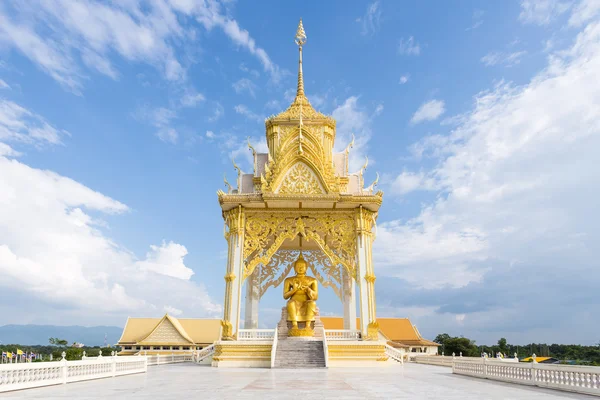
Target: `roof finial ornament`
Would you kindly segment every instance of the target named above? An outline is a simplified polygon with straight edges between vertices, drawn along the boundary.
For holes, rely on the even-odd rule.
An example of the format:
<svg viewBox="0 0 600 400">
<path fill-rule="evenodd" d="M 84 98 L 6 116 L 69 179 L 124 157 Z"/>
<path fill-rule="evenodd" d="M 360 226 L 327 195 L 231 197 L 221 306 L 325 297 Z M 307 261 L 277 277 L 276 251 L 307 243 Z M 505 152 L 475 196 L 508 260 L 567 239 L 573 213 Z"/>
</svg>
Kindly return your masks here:
<svg viewBox="0 0 600 400">
<path fill-rule="evenodd" d="M 249 150 L 251 150 L 254 157 L 256 155 L 256 151 L 254 147 L 251 145 L 250 140 L 250 136 L 247 137 L 247 142 Z"/>
<path fill-rule="evenodd" d="M 224 173 L 224 182 L 227 188 L 227 194 L 231 194 L 232 192 L 232 188 L 229 182 L 228 182 L 226 173 Z"/>
<path fill-rule="evenodd" d="M 353 132 L 352 135 L 352 139 L 350 143 L 347 146 L 345 150 L 345 153 L 348 154 L 350 150 L 350 148 L 353 148 L 355 143 L 355 136 Z"/>
<path fill-rule="evenodd" d="M 241 190 L 241 180 L 242 172 L 240 168 L 236 163 L 234 158 L 232 158 L 232 161 L 233 165 L 237 172 L 237 186 L 238 194 Z"/>
<path fill-rule="evenodd" d="M 299 63 L 298 80 L 297 93 L 296 97 L 304 96 L 304 88 L 302 66 L 302 47 L 306 42 L 307 38 L 302 23 L 302 18 L 300 20 L 295 37 L 295 42 L 299 47 Z"/>
</svg>

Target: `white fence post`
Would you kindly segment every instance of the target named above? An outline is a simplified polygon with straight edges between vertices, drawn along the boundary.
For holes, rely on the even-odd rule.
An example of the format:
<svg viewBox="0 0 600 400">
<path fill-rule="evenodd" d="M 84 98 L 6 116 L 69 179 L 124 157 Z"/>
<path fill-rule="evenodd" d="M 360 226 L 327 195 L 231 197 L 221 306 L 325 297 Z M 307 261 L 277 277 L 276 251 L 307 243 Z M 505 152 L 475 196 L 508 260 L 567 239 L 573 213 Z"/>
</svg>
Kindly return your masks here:
<svg viewBox="0 0 600 400">
<path fill-rule="evenodd" d="M 62 360 L 61 358 L 60 362 L 62 365 L 62 383 L 65 384 L 67 383 L 68 369 L 66 357 L 66 352 L 63 351 L 61 354 L 62 356 Z"/>
<path fill-rule="evenodd" d="M 114 351 L 111 352 L 112 360 L 111 359 L 112 363 L 111 368 L 112 370 L 112 376 L 115 377 L 116 375 L 116 355 Z"/>
<path fill-rule="evenodd" d="M 160 354 L 157 354 L 156 357 L 156 365 L 160 365 Z"/>
</svg>

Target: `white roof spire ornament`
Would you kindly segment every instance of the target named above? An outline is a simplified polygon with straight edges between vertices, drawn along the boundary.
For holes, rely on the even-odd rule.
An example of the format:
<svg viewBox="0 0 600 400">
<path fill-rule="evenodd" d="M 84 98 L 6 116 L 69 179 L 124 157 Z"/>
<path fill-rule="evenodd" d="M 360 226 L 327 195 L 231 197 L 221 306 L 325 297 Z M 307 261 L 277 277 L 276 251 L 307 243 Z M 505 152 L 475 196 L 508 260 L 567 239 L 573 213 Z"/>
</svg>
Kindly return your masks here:
<svg viewBox="0 0 600 400">
<path fill-rule="evenodd" d="M 302 47 L 306 42 L 307 38 L 302 23 L 302 19 L 300 19 L 295 38 L 295 42 L 299 47 L 299 61 L 298 80 L 296 100 L 304 96 L 304 88 L 302 66 Z M 300 101 L 299 120 L 299 146 L 298 155 L 303 153 L 302 143 L 303 139 L 302 132 L 303 127 L 302 116 L 302 101 Z"/>
<path fill-rule="evenodd" d="M 299 47 L 299 65 L 298 80 L 297 93 L 297 97 L 304 96 L 303 71 L 302 73 L 302 46 L 306 43 L 307 37 L 303 28 L 302 19 L 300 19 L 299 23 L 295 37 L 295 42 Z"/>
</svg>

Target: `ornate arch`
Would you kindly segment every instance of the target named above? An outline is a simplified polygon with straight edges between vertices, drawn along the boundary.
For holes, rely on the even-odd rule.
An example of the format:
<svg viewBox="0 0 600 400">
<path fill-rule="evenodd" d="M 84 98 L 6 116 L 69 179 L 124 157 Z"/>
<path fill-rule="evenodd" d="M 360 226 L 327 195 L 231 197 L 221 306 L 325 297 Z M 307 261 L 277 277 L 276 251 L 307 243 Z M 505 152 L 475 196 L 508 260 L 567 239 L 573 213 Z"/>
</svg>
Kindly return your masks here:
<svg viewBox="0 0 600 400">
<path fill-rule="evenodd" d="M 279 286 L 290 273 L 296 260 L 300 254 L 300 250 L 280 250 L 276 252 L 267 265 L 262 265 L 254 274 L 258 272 L 259 292 L 259 297 L 262 297 L 267 290 L 271 287 L 275 288 Z M 311 271 L 324 288 L 331 288 L 341 301 L 342 289 L 341 265 L 334 265 L 329 257 L 321 251 L 302 251 L 304 258 L 307 262 Z"/>
<path fill-rule="evenodd" d="M 278 186 L 277 185 L 273 193 L 290 194 L 326 194 L 327 192 L 325 188 L 326 186 L 313 170 L 302 161 L 298 161 L 290 168 L 286 172 Z"/>
<path fill-rule="evenodd" d="M 356 242 L 355 238 L 356 230 L 353 214 L 338 212 L 334 214 L 314 211 L 315 212 L 304 212 L 296 216 L 291 216 L 287 213 L 283 212 L 267 214 L 262 213 L 250 214 L 246 217 L 244 245 L 244 280 L 252 274 L 258 264 L 268 265 L 272 257 L 280 248 L 286 239 L 292 240 L 299 235 L 307 241 L 314 241 L 320 249 L 331 261 L 332 265 L 342 265 L 348 272 L 355 279 L 356 253 Z"/>
</svg>

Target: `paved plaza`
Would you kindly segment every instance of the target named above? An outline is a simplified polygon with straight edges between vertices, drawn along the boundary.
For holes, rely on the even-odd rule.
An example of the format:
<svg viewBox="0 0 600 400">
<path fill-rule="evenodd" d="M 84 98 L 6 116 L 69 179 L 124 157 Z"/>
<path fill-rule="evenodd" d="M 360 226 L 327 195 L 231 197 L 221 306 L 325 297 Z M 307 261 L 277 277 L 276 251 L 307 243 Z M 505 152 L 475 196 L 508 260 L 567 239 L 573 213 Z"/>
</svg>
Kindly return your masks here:
<svg viewBox="0 0 600 400">
<path fill-rule="evenodd" d="M 0 398 L 57 399 L 154 399 L 162 398 L 177 399 L 258 399 L 262 400 L 286 398 L 294 393 L 297 399 L 458 399 L 462 400 L 475 399 L 529 399 L 591 399 L 595 397 L 550 390 L 453 375 L 450 368 L 415 364 L 374 369 L 353 368 L 309 370 L 257 369 L 222 369 L 185 363 L 150 367 L 147 374 L 141 374 L 5 393 Z"/>
</svg>

